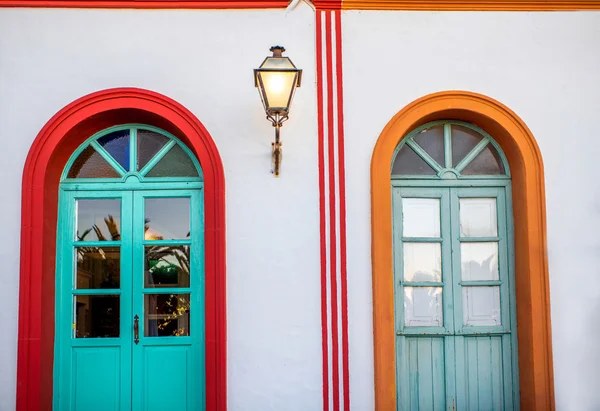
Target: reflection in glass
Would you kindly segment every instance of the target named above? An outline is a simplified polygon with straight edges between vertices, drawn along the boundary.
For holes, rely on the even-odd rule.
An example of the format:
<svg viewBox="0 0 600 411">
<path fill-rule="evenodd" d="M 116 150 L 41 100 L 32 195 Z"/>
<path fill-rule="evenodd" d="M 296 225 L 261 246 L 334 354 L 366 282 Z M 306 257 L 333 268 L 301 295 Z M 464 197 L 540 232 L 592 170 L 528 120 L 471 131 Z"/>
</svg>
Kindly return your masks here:
<svg viewBox="0 0 600 411">
<path fill-rule="evenodd" d="M 76 289 L 116 289 L 120 287 L 120 247 L 76 247 L 77 262 L 76 283 Z"/>
<path fill-rule="evenodd" d="M 140 170 L 148 163 L 169 140 L 168 138 L 160 134 L 151 131 L 139 129 L 137 133 L 138 146 L 137 150 L 138 170 Z"/>
<path fill-rule="evenodd" d="M 144 287 L 190 287 L 190 246 L 147 246 L 145 249 L 145 274 Z"/>
<path fill-rule="evenodd" d="M 468 128 L 456 125 L 451 125 L 452 135 L 452 156 L 453 166 L 456 167 L 463 158 L 482 140 L 482 136 L 476 132 Z"/>
<path fill-rule="evenodd" d="M 415 282 L 440 282 L 442 278 L 441 267 L 441 243 L 403 243 L 404 263 L 404 280 Z"/>
<path fill-rule="evenodd" d="M 416 198 L 402 198 L 403 230 L 403 237 L 415 237 L 440 238 L 440 199 Z"/>
<path fill-rule="evenodd" d="M 504 168 L 499 155 L 495 148 L 490 144 L 489 144 L 460 172 L 465 175 L 478 175 L 476 174 L 493 175 L 504 174 Z"/>
<path fill-rule="evenodd" d="M 120 176 L 117 172 L 95 149 L 90 146 L 88 146 L 74 161 L 70 169 L 67 178 L 119 178 Z"/>
<path fill-rule="evenodd" d="M 174 145 L 168 152 L 146 175 L 148 177 L 198 177 L 198 172 L 194 164 L 187 153 L 178 145 Z"/>
<path fill-rule="evenodd" d="M 405 326 L 443 326 L 442 287 L 404 287 L 404 317 Z"/>
<path fill-rule="evenodd" d="M 121 165 L 126 171 L 130 171 L 130 153 L 129 130 L 120 130 L 108 134 L 98 139 L 97 142 Z"/>
<path fill-rule="evenodd" d="M 459 200 L 460 220 L 460 233 L 461 237 L 494 237 L 498 235 L 497 224 L 496 198 L 462 198 Z"/>
<path fill-rule="evenodd" d="M 394 161 L 391 174 L 410 175 L 436 175 L 436 171 L 432 168 L 406 144 L 405 144 L 398 153 Z"/>
<path fill-rule="evenodd" d="M 144 301 L 145 324 L 144 331 L 145 336 L 190 336 L 190 303 L 189 294 L 144 294 Z"/>
<path fill-rule="evenodd" d="M 475 286 L 473 287 L 463 287 L 462 291 L 463 303 L 463 324 L 467 326 L 496 326 L 501 325 L 500 304 L 500 286 Z"/>
<path fill-rule="evenodd" d="M 444 155 L 445 157 L 444 148 L 444 126 L 437 126 L 424 130 L 414 137 L 414 141 L 428 153 L 439 165 L 444 166 L 445 162 Z"/>
<path fill-rule="evenodd" d="M 190 233 L 190 198 L 145 198 L 145 221 L 146 221 L 144 238 L 147 240 L 189 239 Z"/>
<path fill-rule="evenodd" d="M 119 337 L 120 319 L 120 301 L 118 295 L 79 295 L 75 297 L 75 322 L 74 338 L 100 338 Z"/>
<path fill-rule="evenodd" d="M 499 280 L 498 259 L 498 242 L 470 242 L 468 243 L 461 243 L 461 256 L 462 280 L 466 281 L 491 280 Z"/>
<path fill-rule="evenodd" d="M 120 199 L 100 199 L 98 200 L 77 200 L 76 205 L 76 225 L 77 229 L 76 236 L 76 241 L 101 241 L 120 240 Z"/>
</svg>

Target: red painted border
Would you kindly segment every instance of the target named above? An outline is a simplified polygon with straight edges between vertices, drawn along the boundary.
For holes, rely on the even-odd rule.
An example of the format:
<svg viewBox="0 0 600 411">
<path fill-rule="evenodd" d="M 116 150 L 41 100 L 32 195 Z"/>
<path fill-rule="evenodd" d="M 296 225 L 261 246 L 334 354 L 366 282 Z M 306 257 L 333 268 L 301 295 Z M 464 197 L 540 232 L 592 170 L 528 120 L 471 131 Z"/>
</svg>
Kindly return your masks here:
<svg viewBox="0 0 600 411">
<path fill-rule="evenodd" d="M 225 187 L 223 166 L 215 144 L 206 129 L 190 111 L 172 99 L 151 91 L 131 88 L 121 88 L 100 91 L 78 99 L 61 110 L 44 126 L 33 143 L 26 161 L 23 176 L 21 243 L 21 264 L 17 382 L 17 411 L 52 410 L 52 394 L 54 335 L 54 298 L 57 196 L 60 174 L 70 155 L 87 137 L 97 131 L 116 124 L 128 122 L 142 122 L 163 128 L 183 140 L 199 159 L 205 178 L 206 357 L 206 394 L 207 410 L 226 411 L 226 374 Z"/>
<path fill-rule="evenodd" d="M 341 281 L 342 340 L 342 361 L 344 400 L 344 411 L 350 411 L 349 378 L 348 324 L 347 278 L 346 227 L 346 203 L 345 170 L 344 114 L 343 98 L 342 63 L 342 47 L 341 12 L 338 10 L 334 12 L 335 20 L 336 46 L 336 79 L 338 122 L 338 165 L 340 209 L 339 212 L 340 234 L 340 259 Z"/>
<path fill-rule="evenodd" d="M 318 147 L 319 179 L 319 199 L 320 221 L 320 228 L 321 296 L 322 345 L 322 367 L 323 389 L 323 411 L 329 411 L 329 386 L 328 355 L 328 333 L 327 310 L 327 272 L 326 233 L 325 202 L 325 171 L 324 148 L 324 126 L 323 115 L 324 111 L 323 92 L 322 31 L 322 12 L 316 11 L 316 53 L 317 75 L 317 97 L 318 119 Z"/>
<path fill-rule="evenodd" d="M 336 214 L 336 196 L 334 134 L 334 121 L 333 116 L 334 112 L 333 93 L 333 72 L 332 49 L 333 47 L 331 13 L 326 13 L 325 27 L 326 43 L 327 87 L 327 98 L 328 162 L 329 184 L 329 224 L 330 250 L 330 289 L 332 348 L 332 378 L 333 390 L 335 394 L 333 397 L 333 410 L 339 411 L 339 352 L 338 309 L 337 265 Z"/>
<path fill-rule="evenodd" d="M 284 0 L 195 0 L 190 1 L 146 0 L 139 1 L 135 0 L 0 0 L 0 7 L 21 7 L 44 8 L 96 8 L 119 9 L 254 9 L 277 8 L 284 8 L 288 6 L 289 2 Z"/>
<path fill-rule="evenodd" d="M 317 10 L 326 11 L 338 10 L 342 9 L 342 6 L 343 0 L 312 0 L 312 2 Z"/>
</svg>

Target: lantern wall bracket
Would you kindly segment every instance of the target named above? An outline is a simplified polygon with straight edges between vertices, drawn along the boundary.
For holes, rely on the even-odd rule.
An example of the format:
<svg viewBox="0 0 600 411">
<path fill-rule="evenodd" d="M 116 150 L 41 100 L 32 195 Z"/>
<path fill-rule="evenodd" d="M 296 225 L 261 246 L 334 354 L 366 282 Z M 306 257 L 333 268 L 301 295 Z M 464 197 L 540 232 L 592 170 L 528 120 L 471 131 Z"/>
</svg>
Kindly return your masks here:
<svg viewBox="0 0 600 411">
<path fill-rule="evenodd" d="M 280 140 L 280 130 L 284 122 L 289 118 L 287 114 L 273 114 L 267 113 L 267 119 L 271 121 L 272 125 L 275 129 L 275 140 L 272 144 L 272 172 L 275 177 L 279 177 L 281 164 L 282 160 L 282 144 Z"/>
</svg>

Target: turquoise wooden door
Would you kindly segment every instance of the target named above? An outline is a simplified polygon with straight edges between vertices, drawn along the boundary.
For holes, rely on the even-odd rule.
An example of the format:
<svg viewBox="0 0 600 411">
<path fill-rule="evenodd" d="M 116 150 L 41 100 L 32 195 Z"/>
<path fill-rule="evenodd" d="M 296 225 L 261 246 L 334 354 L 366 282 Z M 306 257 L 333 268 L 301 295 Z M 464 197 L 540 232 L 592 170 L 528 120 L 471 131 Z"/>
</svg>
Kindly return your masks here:
<svg viewBox="0 0 600 411">
<path fill-rule="evenodd" d="M 199 191 L 182 191 L 169 192 L 170 197 L 164 197 L 165 193 L 154 191 L 135 192 L 134 210 L 145 210 L 134 214 L 134 251 L 133 272 L 139 274 L 133 278 L 133 322 L 139 321 L 139 338 L 134 335 L 133 356 L 133 410 L 201 410 L 202 398 L 203 374 L 204 308 L 203 302 L 204 288 L 202 276 L 191 267 L 202 267 L 202 218 Z M 191 217 L 186 220 L 172 217 L 174 213 L 179 216 L 186 215 Z M 170 211 L 164 220 L 160 218 L 165 209 Z M 157 218 L 159 226 L 165 224 L 155 231 Z M 155 233 L 162 233 L 158 238 Z M 175 226 L 173 220 L 179 222 Z"/>
<path fill-rule="evenodd" d="M 55 375 L 54 382 L 54 410 L 204 410 L 204 286 L 202 184 L 199 166 L 180 142 L 164 131 L 147 127 L 129 125 L 110 129 L 92 137 L 73 156 L 66 169 L 60 192 L 57 258 Z M 125 154 L 113 146 L 125 137 L 119 148 L 125 148 Z"/>
<path fill-rule="evenodd" d="M 514 410 L 519 408 L 516 326 L 513 270 L 512 217 L 510 199 L 510 175 L 503 154 L 490 136 L 474 126 L 458 122 L 434 122 L 426 125 L 409 134 L 399 148 L 392 169 L 392 186 L 394 245 L 394 266 L 398 410 Z"/>
</svg>

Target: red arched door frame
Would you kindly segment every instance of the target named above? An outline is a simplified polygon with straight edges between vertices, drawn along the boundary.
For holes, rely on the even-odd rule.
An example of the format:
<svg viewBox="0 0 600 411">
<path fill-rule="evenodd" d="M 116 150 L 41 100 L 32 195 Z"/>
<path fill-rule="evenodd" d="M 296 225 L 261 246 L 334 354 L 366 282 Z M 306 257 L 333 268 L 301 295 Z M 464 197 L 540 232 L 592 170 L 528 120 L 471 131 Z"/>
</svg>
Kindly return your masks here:
<svg viewBox="0 0 600 411">
<path fill-rule="evenodd" d="M 55 301 L 55 255 L 56 245 L 57 199 L 60 175 L 72 152 L 91 135 L 105 128 L 122 123 L 142 123 L 159 127 L 173 134 L 187 144 L 197 157 L 203 169 L 205 185 L 206 354 L 206 398 L 208 410 L 226 411 L 226 346 L 225 205 L 224 173 L 221 159 L 213 139 L 198 119 L 182 105 L 167 97 L 151 91 L 132 88 L 115 88 L 92 93 L 73 102 L 61 110 L 45 125 L 36 138 L 30 150 L 24 167 L 22 201 L 18 359 L 17 368 L 17 411 L 52 409 Z"/>
</svg>

